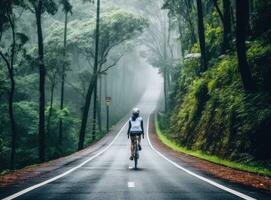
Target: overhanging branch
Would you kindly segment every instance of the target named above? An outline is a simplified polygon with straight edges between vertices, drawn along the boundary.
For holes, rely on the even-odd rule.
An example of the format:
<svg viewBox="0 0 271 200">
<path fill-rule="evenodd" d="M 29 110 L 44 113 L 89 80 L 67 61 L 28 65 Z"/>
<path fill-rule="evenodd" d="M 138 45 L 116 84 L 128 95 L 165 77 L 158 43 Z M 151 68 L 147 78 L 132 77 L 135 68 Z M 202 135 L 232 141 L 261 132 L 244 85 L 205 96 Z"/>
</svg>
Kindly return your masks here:
<svg viewBox="0 0 271 200">
<path fill-rule="evenodd" d="M 100 69 L 98 73 L 101 74 L 105 73 L 107 71 L 111 68 L 115 66 L 123 56 L 123 54 L 121 55 L 110 65 L 106 67 L 104 67 L 106 68 L 102 70 Z"/>
</svg>

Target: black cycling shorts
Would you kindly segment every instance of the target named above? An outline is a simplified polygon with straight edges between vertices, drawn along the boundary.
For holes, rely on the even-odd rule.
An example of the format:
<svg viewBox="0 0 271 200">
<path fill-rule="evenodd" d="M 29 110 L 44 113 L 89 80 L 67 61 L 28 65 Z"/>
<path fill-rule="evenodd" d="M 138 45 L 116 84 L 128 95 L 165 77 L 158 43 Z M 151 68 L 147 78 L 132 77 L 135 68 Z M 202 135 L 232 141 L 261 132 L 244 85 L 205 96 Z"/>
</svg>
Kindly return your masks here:
<svg viewBox="0 0 271 200">
<path fill-rule="evenodd" d="M 139 136 L 143 134 L 142 132 L 130 132 L 130 136 Z"/>
</svg>

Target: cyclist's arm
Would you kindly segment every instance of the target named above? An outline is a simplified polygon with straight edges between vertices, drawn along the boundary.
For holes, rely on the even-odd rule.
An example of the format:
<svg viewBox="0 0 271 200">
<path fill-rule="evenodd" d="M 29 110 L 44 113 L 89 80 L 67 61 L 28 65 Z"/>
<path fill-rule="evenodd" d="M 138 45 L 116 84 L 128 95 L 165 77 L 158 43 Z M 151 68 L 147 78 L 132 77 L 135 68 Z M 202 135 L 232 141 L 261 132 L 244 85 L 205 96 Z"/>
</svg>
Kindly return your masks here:
<svg viewBox="0 0 271 200">
<path fill-rule="evenodd" d="M 130 132 L 131 126 L 131 121 L 129 119 L 129 125 L 127 133 L 128 139 L 129 137 L 130 133 L 129 135 Z"/>
<path fill-rule="evenodd" d="M 142 135 L 144 139 L 144 127 L 143 120 L 142 118 L 141 123 Z"/>
</svg>

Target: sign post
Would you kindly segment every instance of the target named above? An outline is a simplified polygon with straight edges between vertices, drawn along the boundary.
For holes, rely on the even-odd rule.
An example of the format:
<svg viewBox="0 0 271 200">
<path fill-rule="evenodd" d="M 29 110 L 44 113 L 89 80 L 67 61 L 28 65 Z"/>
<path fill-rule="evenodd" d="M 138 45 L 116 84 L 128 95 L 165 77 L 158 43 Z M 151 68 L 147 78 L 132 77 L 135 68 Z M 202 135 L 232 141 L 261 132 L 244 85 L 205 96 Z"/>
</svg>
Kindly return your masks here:
<svg viewBox="0 0 271 200">
<path fill-rule="evenodd" d="M 105 98 L 106 104 L 106 123 L 107 131 L 109 131 L 109 106 L 110 106 L 112 102 L 112 98 L 108 96 Z"/>
</svg>

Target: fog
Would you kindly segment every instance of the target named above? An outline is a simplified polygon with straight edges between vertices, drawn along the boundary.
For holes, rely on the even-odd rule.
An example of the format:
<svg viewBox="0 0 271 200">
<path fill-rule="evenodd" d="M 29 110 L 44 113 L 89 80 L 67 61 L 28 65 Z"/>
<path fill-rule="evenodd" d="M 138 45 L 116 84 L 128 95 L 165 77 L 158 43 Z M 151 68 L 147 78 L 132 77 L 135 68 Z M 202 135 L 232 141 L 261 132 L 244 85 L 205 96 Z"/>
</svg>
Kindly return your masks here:
<svg viewBox="0 0 271 200">
<path fill-rule="evenodd" d="M 96 35 L 96 2 L 74 0 L 69 2 L 72 8 L 66 12 L 62 5 L 58 5 L 58 9 L 55 14 L 52 7 L 42 14 L 42 37 L 38 37 L 35 16 L 30 8 L 21 6 L 15 6 L 14 11 L 17 32 L 20 33 L 17 39 L 20 44 L 14 55 L 14 78 L 16 83 L 13 95 L 14 113 L 17 129 L 20 130 L 17 143 L 20 143 L 17 155 L 19 159 L 18 164 L 20 166 L 35 162 L 41 157 L 41 151 L 45 151 L 45 159 L 52 159 L 72 152 L 90 144 L 101 137 L 122 118 L 130 114 L 131 110 L 148 90 L 168 90 L 167 82 L 173 78 L 170 71 L 165 82 L 162 78 L 166 64 L 171 65 L 178 60 L 181 55 L 178 47 L 177 32 L 171 28 L 167 11 L 161 9 L 163 1 L 151 0 L 117 0 L 101 0 L 100 12 L 100 39 L 98 59 L 97 63 L 99 72 L 96 81 L 92 82 L 96 76 L 94 70 Z M 0 72 L 1 84 L 0 91 L 1 113 L 1 122 L 0 127 L 1 137 L 3 141 L 1 155 L 4 164 L 3 168 L 7 167 L 10 149 L 6 148 L 10 142 L 10 129 L 5 123 L 9 124 L 9 118 L 7 118 L 9 97 L 6 92 L 9 85 L 7 68 L 1 67 Z M 8 56 L 10 53 L 12 35 L 8 27 L 1 32 L 1 47 Z M 44 103 L 41 97 L 40 72 L 42 62 L 45 68 Z M 38 41 L 42 40 L 44 47 L 44 60 L 40 61 L 40 48 Z M 107 106 L 109 106 L 109 123 L 107 128 Z M 22 158 L 25 151 L 34 152 Z M 45 120 L 41 120 L 40 115 L 45 113 Z M 113 101 L 106 103 L 106 98 Z M 39 137 L 40 146 L 36 144 Z M 161 94 L 161 101 L 165 97 Z M 4 66 L 3 59 L 0 64 Z M 41 108 L 41 102 L 45 104 Z M 96 96 L 96 103 L 93 102 Z M 94 116 L 94 107 L 96 111 Z"/>
<path fill-rule="evenodd" d="M 171 57 L 167 59 L 178 59 L 180 55 L 178 44 L 176 44 L 177 33 L 173 31 L 169 32 L 169 23 L 166 10 L 161 10 L 162 1 L 149 1 L 145 0 L 137 1 L 120 1 L 113 0 L 109 1 L 101 1 L 101 14 L 108 12 L 111 9 L 121 9 L 132 12 L 145 18 L 148 22 L 148 26 L 144 29 L 143 33 L 138 35 L 133 39 L 123 45 L 128 46 L 129 47 L 121 47 L 122 45 L 112 50 L 111 55 L 118 54 L 124 54 L 115 67 L 109 70 L 106 75 L 101 76 L 98 88 L 102 91 L 98 91 L 100 102 L 101 100 L 102 120 L 102 124 L 105 125 L 106 121 L 106 109 L 105 96 L 109 96 L 112 97 L 112 103 L 110 106 L 110 125 L 112 125 L 128 113 L 136 104 L 144 93 L 146 89 L 150 84 L 154 84 L 156 79 L 158 82 L 156 74 L 161 72 L 160 64 L 162 57 Z M 69 21 L 78 20 L 78 19 L 83 20 L 90 18 L 95 18 L 95 12 L 96 6 L 88 3 L 83 4 L 77 1 L 74 1 L 74 12 Z M 69 76 L 72 77 L 80 71 L 82 71 L 89 67 L 89 65 L 86 59 L 82 57 L 81 59 L 73 62 L 73 68 Z M 77 108 L 77 112 L 79 111 L 84 99 L 73 98 L 77 93 L 71 87 L 69 90 L 72 94 L 67 97 L 74 108 Z M 122 48 L 126 48 L 124 53 L 120 51 Z M 92 107 L 90 111 L 92 113 Z"/>
</svg>

